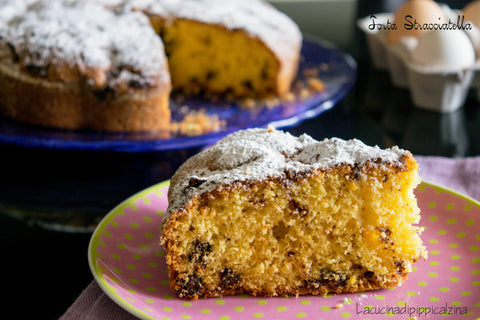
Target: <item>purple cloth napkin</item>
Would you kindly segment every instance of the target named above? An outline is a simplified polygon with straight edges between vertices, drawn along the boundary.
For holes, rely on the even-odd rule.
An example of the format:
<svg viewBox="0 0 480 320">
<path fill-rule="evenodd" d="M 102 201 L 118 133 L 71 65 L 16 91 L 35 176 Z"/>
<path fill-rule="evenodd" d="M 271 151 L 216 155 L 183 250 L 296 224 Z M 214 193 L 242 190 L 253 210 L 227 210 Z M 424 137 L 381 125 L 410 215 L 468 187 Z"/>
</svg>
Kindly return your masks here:
<svg viewBox="0 0 480 320">
<path fill-rule="evenodd" d="M 461 159 L 456 159 L 436 157 L 415 156 L 420 166 L 420 175 L 423 180 L 444 186 L 469 196 L 480 201 L 480 157 L 476 157 Z M 79 297 L 59 320 L 135 320 L 137 318 L 127 312 L 110 299 L 99 287 L 94 280 L 88 287 L 83 291 Z"/>
</svg>

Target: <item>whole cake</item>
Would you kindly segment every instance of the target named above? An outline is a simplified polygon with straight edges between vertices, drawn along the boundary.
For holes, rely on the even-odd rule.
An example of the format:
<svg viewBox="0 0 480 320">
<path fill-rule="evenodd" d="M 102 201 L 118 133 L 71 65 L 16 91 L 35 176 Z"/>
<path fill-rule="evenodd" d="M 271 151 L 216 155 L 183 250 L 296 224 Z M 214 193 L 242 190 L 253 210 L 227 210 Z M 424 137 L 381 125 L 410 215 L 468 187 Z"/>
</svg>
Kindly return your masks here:
<svg viewBox="0 0 480 320">
<path fill-rule="evenodd" d="M 301 42 L 301 35 L 297 26 L 286 16 L 261 0 L 100 0 L 0 0 L 0 105 L 0 113 L 24 122 L 66 129 L 90 128 L 111 131 L 168 130 L 170 125 L 169 95 L 172 88 L 188 94 L 200 93 L 255 98 L 280 95 L 288 91 L 297 71 Z"/>
<path fill-rule="evenodd" d="M 420 237 L 421 229 L 415 225 L 421 219 L 413 191 L 419 182 L 417 163 L 409 152 L 395 147 L 387 150 L 368 146 L 357 140 L 346 141 L 336 138 L 318 142 L 307 135 L 297 137 L 272 129 L 250 129 L 231 134 L 214 145 L 191 158 L 172 177 L 168 195 L 169 207 L 164 222 L 161 242 L 165 248 L 171 288 L 181 297 L 193 299 L 245 293 L 257 296 L 298 295 L 311 294 L 318 295 L 393 287 L 406 280 L 414 262 L 427 254 Z"/>
</svg>

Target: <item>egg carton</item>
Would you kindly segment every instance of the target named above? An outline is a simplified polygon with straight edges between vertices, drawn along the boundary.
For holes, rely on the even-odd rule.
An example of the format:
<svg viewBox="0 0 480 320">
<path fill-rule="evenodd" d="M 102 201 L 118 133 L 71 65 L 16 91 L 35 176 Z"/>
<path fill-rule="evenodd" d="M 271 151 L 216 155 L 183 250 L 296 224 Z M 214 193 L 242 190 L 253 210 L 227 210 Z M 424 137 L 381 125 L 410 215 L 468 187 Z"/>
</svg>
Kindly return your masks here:
<svg viewBox="0 0 480 320">
<path fill-rule="evenodd" d="M 469 88 L 477 89 L 477 94 L 480 100 L 480 30 L 471 23 L 472 30 L 463 30 L 472 43 L 477 60 L 469 66 L 462 68 L 453 68 L 438 66 L 431 66 L 419 64 L 413 61 L 412 54 L 419 42 L 418 38 L 405 36 L 397 44 L 390 44 L 387 39 L 388 31 L 384 28 L 380 30 L 371 28 L 373 15 L 376 24 L 387 26 L 394 21 L 394 13 L 378 13 L 357 20 L 357 26 L 365 33 L 374 68 L 389 71 L 390 78 L 394 86 L 409 89 L 413 102 L 416 107 L 443 113 L 450 113 L 460 108 L 465 102 Z M 455 22 L 459 13 L 444 5 L 442 7 L 446 17 Z"/>
</svg>

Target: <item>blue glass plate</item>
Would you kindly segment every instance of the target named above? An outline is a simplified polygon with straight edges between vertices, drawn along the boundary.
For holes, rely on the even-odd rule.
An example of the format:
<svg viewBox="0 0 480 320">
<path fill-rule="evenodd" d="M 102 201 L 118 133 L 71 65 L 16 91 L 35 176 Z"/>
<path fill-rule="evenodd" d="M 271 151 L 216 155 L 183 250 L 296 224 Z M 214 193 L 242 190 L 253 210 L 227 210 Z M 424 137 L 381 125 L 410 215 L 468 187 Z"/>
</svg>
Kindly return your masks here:
<svg viewBox="0 0 480 320">
<path fill-rule="evenodd" d="M 192 109 L 204 109 L 207 114 L 217 114 L 221 120 L 225 120 L 226 125 L 222 131 L 193 137 L 179 136 L 173 136 L 167 139 L 158 139 L 155 132 L 129 133 L 109 133 L 94 131 L 76 131 L 52 129 L 23 124 L 0 116 L 0 143 L 12 144 L 19 146 L 56 149 L 134 152 L 161 151 L 182 149 L 207 145 L 215 142 L 231 132 L 252 127 L 265 127 L 270 124 L 280 129 L 290 128 L 305 120 L 313 117 L 332 107 L 342 99 L 354 85 L 356 74 L 356 64 L 353 58 L 326 42 L 308 38 L 304 40 L 302 50 L 302 57 L 299 68 L 298 78 L 302 78 L 303 70 L 314 68 L 319 68 L 319 75 L 325 85 L 325 90 L 312 96 L 306 100 L 298 100 L 286 103 L 281 103 L 274 107 L 249 110 L 234 104 L 228 104 L 224 102 L 214 103 L 204 100 L 192 99 L 182 102 Z M 179 115 L 174 113 L 171 118 L 176 119 Z"/>
</svg>

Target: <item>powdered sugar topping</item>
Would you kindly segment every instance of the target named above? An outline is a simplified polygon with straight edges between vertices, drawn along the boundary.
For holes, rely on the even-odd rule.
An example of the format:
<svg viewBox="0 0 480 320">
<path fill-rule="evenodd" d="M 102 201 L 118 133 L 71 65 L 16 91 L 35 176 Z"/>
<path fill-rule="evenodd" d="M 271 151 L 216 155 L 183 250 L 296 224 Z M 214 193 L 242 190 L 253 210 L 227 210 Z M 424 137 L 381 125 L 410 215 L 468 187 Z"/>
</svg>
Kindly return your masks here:
<svg viewBox="0 0 480 320">
<path fill-rule="evenodd" d="M 110 73 L 110 77 L 113 81 L 120 75 L 125 76 L 125 72 L 129 72 L 132 78 L 140 78 L 145 81 L 147 85 L 160 81 L 168 81 L 168 72 L 158 73 L 166 66 L 166 60 L 162 43 L 153 30 L 148 19 L 142 12 L 114 12 L 93 1 L 52 1 L 44 0 L 30 1 L 15 1 L 15 6 L 8 2 L 0 3 L 0 12 L 4 12 L 5 18 L 0 21 L 0 38 L 8 42 L 16 51 L 21 56 L 25 57 L 25 63 L 37 67 L 44 67 L 53 64 L 66 64 L 73 68 L 77 67 L 81 71 L 87 68 L 100 68 Z"/>
<path fill-rule="evenodd" d="M 383 150 L 377 146 L 373 147 L 367 145 L 356 139 L 346 141 L 338 138 L 334 138 L 318 141 L 305 134 L 299 137 L 295 137 L 288 133 L 270 129 L 249 129 L 234 133 L 226 137 L 210 148 L 203 151 L 190 159 L 180 168 L 172 179 L 172 185 L 169 194 L 169 213 L 182 207 L 196 196 L 236 182 L 246 182 L 297 174 L 310 172 L 314 169 L 328 168 L 341 164 L 360 166 L 371 160 L 373 165 L 382 165 L 382 163 L 400 163 L 400 159 L 408 152 L 396 147 Z M 380 164 L 374 164 L 374 160 L 381 160 Z"/>
</svg>

